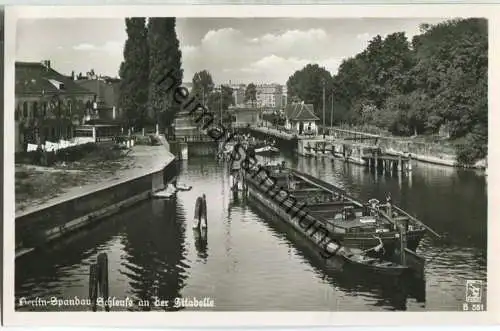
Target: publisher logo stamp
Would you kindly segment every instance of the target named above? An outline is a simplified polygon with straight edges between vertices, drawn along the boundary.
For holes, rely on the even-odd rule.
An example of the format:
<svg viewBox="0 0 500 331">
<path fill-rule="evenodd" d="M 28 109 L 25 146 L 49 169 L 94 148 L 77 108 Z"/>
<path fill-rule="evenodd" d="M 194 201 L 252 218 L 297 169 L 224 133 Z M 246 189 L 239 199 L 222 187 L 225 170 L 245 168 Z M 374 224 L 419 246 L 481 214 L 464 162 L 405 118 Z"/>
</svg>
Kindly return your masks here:
<svg viewBox="0 0 500 331">
<path fill-rule="evenodd" d="M 483 281 L 479 280 L 466 280 L 465 302 L 463 305 L 463 311 L 484 311 L 485 309 L 483 302 Z"/>
<path fill-rule="evenodd" d="M 482 281 L 480 280 L 467 280 L 466 283 L 466 302 L 471 303 L 481 303 L 482 301 Z"/>
</svg>

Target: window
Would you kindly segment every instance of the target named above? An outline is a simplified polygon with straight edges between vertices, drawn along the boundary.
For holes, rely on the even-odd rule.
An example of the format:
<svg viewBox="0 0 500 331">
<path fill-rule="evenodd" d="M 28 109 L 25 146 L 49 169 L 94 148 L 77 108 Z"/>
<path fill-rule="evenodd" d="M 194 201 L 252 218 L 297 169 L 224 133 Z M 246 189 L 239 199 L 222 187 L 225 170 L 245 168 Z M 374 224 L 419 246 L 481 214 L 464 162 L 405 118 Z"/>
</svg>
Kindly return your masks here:
<svg viewBox="0 0 500 331">
<path fill-rule="evenodd" d="M 47 112 L 48 104 L 45 100 L 45 102 L 43 102 L 42 109 L 42 116 L 45 117 L 47 116 Z"/>
<path fill-rule="evenodd" d="M 72 112 L 72 101 L 70 100 L 67 101 L 68 114 L 71 116 Z"/>
<path fill-rule="evenodd" d="M 28 117 L 28 104 L 25 100 L 25 102 L 23 102 L 23 117 L 26 118 Z"/>
<path fill-rule="evenodd" d="M 56 128 L 52 127 L 51 132 L 51 138 L 55 138 L 55 129 Z"/>
</svg>

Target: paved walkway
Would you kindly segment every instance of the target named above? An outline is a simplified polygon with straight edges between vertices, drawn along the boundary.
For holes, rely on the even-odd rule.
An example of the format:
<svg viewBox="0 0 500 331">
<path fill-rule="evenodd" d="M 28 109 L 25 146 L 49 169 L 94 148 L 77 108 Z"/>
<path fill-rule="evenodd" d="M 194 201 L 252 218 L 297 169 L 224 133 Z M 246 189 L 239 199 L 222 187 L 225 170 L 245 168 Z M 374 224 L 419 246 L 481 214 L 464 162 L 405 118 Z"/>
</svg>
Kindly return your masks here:
<svg viewBox="0 0 500 331">
<path fill-rule="evenodd" d="M 33 200 L 33 204 L 20 210 L 18 205 L 16 205 L 16 218 L 57 204 L 83 196 L 95 191 L 100 190 L 128 181 L 133 178 L 145 176 L 150 173 L 159 171 L 175 159 L 175 156 L 168 151 L 168 144 L 157 146 L 144 146 L 140 145 L 134 146 L 129 154 L 132 160 L 130 168 L 119 170 L 107 179 L 103 179 L 96 183 L 95 182 L 65 189 L 63 193 L 50 199 L 39 203 Z"/>
</svg>

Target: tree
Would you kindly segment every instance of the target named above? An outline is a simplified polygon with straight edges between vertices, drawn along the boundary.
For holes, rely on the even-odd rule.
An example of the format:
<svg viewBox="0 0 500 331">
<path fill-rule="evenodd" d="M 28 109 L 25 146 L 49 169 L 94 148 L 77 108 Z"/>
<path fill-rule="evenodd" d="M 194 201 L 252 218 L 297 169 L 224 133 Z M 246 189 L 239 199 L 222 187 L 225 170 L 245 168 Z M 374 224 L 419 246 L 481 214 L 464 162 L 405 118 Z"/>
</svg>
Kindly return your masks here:
<svg viewBox="0 0 500 331">
<path fill-rule="evenodd" d="M 431 27 L 423 34 L 415 37 L 413 41 L 417 63 L 414 72 L 419 88 L 431 98 L 429 105 L 430 111 L 434 116 L 440 119 L 435 125 L 449 124 L 452 138 L 464 137 L 472 131 L 478 119 L 483 119 L 482 125 L 487 127 L 487 116 L 477 114 L 480 113 L 487 114 L 486 107 L 481 106 L 487 103 L 487 85 L 486 81 L 488 66 L 488 38 L 487 21 L 483 19 L 469 19 L 465 20 L 452 20 Z"/>
<path fill-rule="evenodd" d="M 304 102 L 313 104 L 316 115 L 323 119 L 323 87 L 325 91 L 325 117 L 329 120 L 330 112 L 330 96 L 333 90 L 332 78 L 330 73 L 324 68 L 316 64 L 308 64 L 302 69 L 297 71 L 288 79 L 287 83 L 288 98 L 292 100 L 294 97 L 299 99 Z"/>
<path fill-rule="evenodd" d="M 194 74 L 192 81 L 193 85 L 191 92 L 193 95 L 197 95 L 200 100 L 205 104 L 209 97 L 212 92 L 213 92 L 214 86 L 213 80 L 211 74 L 207 70 L 203 70 Z"/>
<path fill-rule="evenodd" d="M 147 114 L 148 92 L 149 62 L 148 57 L 147 32 L 145 24 L 145 18 L 126 18 L 125 21 L 128 38 L 127 38 L 123 52 L 124 60 L 121 64 L 119 72 L 121 79 L 119 86 L 120 93 L 119 98 L 119 106 L 123 109 L 129 126 L 143 127 Z"/>
<path fill-rule="evenodd" d="M 487 80 L 488 64 L 488 32 L 486 19 L 452 19 L 436 25 L 422 24 L 420 28 L 421 34 L 414 37 L 410 43 L 402 32 L 393 33 L 384 38 L 377 36 L 372 39 L 365 50 L 341 63 L 332 85 L 335 92 L 335 118 L 355 124 L 369 124 L 387 129 L 396 135 L 436 134 L 444 124 L 449 128 L 452 140 L 463 141 L 459 146 L 459 161 L 464 163 L 471 162 L 486 155 L 488 116 Z M 297 72 L 289 80 L 288 92 L 294 95 L 298 95 L 303 99 L 319 98 L 307 87 L 313 83 Z"/>
<path fill-rule="evenodd" d="M 175 29 L 176 21 L 174 17 L 159 18 L 155 17 L 148 20 L 149 69 L 149 106 L 151 115 L 154 117 L 156 122 L 168 127 L 172 124 L 176 113 L 180 108 L 178 104 L 173 102 L 173 93 L 176 87 L 182 85 L 183 73 L 181 66 L 181 53 L 178 40 Z M 175 82 L 167 81 L 164 77 L 172 70 L 176 78 Z"/>
<path fill-rule="evenodd" d="M 257 99 L 257 92 L 256 85 L 253 83 L 251 83 L 247 85 L 245 92 L 245 96 L 244 100 L 245 102 L 249 102 L 254 106 Z"/>
<path fill-rule="evenodd" d="M 229 111 L 228 113 L 229 106 L 234 105 L 233 93 L 233 89 L 230 87 L 223 84 L 220 88 L 210 94 L 210 96 L 207 102 L 208 109 L 214 114 L 217 119 L 218 117 L 220 122 L 221 111 L 222 109 L 222 117 L 227 120 L 230 116 Z"/>
</svg>

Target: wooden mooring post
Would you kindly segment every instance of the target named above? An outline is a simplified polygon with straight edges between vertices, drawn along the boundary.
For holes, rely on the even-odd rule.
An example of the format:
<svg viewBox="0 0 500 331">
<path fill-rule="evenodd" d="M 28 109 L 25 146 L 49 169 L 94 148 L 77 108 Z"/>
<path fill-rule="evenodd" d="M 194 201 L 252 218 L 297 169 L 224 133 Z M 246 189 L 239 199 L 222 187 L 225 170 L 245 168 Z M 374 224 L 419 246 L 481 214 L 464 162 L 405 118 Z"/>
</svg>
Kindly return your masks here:
<svg viewBox="0 0 500 331">
<path fill-rule="evenodd" d="M 97 257 L 97 262 L 90 265 L 89 282 L 89 297 L 92 304 L 92 311 L 96 312 L 98 307 L 98 302 L 102 302 L 106 311 L 110 312 L 109 299 L 109 287 L 108 264 L 108 258 L 106 253 L 100 253 Z"/>
</svg>

